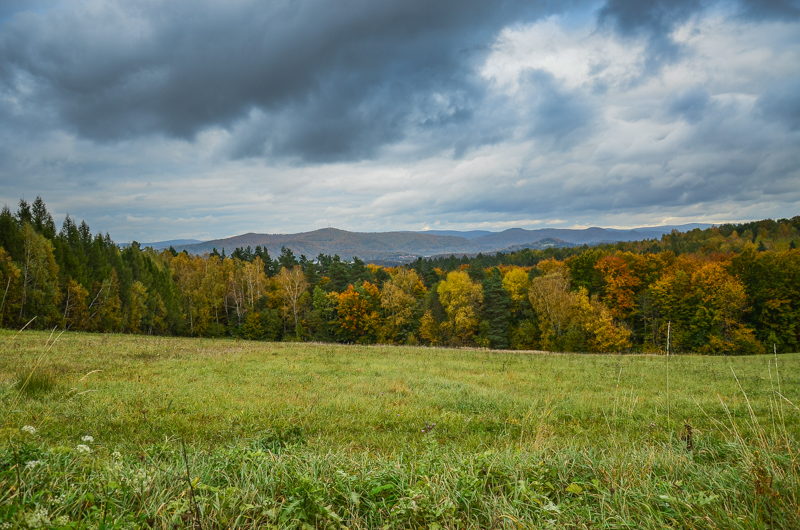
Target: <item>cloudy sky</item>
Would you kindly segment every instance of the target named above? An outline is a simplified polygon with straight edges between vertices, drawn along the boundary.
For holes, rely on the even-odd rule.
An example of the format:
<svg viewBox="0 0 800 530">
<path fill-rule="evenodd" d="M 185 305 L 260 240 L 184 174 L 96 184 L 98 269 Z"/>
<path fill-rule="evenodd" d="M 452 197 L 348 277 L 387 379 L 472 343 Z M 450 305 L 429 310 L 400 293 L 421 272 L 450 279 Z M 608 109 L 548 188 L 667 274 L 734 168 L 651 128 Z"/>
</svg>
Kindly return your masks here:
<svg viewBox="0 0 800 530">
<path fill-rule="evenodd" d="M 19 199 L 42 196 L 59 224 L 66 212 L 119 241 L 223 237 L 248 232 L 297 232 L 330 226 L 361 231 L 609 226 L 617 227 L 789 217 L 800 214 L 800 2 L 796 0 L 608 0 L 604 2 L 563 1 L 407 0 L 3 0 L 0 4 L 0 201 L 14 210 Z"/>
</svg>

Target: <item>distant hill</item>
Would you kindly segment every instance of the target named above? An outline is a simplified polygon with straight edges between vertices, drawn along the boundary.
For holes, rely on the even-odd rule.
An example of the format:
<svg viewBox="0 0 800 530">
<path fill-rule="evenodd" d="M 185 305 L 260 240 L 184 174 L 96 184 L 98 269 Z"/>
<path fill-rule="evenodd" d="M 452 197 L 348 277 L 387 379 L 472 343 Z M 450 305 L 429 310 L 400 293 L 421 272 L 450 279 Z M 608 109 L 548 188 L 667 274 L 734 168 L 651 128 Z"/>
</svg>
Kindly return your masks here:
<svg viewBox="0 0 800 530">
<path fill-rule="evenodd" d="M 346 260 L 356 256 L 364 260 L 380 260 L 405 261 L 420 255 L 425 256 L 441 253 L 462 253 L 477 252 L 481 250 L 465 238 L 414 232 L 396 232 L 368 233 L 350 232 L 333 228 L 326 228 L 310 232 L 295 234 L 258 234 L 252 233 L 190 245 L 183 246 L 188 252 L 202 254 L 215 248 L 220 251 L 224 248 L 228 254 L 236 248 L 249 246 L 253 248 L 258 245 L 266 247 L 272 256 L 278 255 L 282 246 L 288 247 L 297 255 L 303 254 L 310 258 L 316 257 L 320 253 L 333 255 L 337 254 Z"/>
<path fill-rule="evenodd" d="M 177 239 L 175 240 L 163 241 L 159 242 L 145 243 L 139 243 L 140 248 L 150 247 L 156 250 L 161 250 L 169 248 L 171 246 L 178 248 L 188 245 L 197 244 L 202 243 L 202 241 L 194 239 Z M 125 243 L 120 246 L 125 247 L 130 246 L 130 243 Z"/>
<path fill-rule="evenodd" d="M 483 236 L 489 235 L 494 233 L 494 232 L 483 230 L 464 231 L 448 230 L 427 230 L 419 233 L 438 235 L 451 236 L 462 237 L 471 240 Z"/>
<path fill-rule="evenodd" d="M 541 240 L 530 243 L 508 247 L 505 251 L 512 252 L 527 249 L 532 249 L 543 250 L 547 248 L 567 248 L 574 247 L 579 245 L 575 243 L 571 243 L 557 238 L 546 238 Z"/>
<path fill-rule="evenodd" d="M 684 231 L 695 228 L 705 228 L 712 225 L 693 225 L 650 227 L 627 230 L 607 229 L 595 227 L 586 229 L 559 229 L 551 228 L 532 230 L 516 228 L 500 232 L 472 231 L 379 232 L 373 233 L 352 232 L 330 228 L 295 234 L 262 234 L 250 233 L 232 237 L 203 242 L 181 243 L 177 240 L 148 245 L 158 248 L 166 248 L 172 245 L 177 249 L 199 254 L 210 252 L 215 248 L 228 254 L 238 247 L 266 247 L 271 256 L 277 256 L 282 246 L 289 248 L 298 256 L 302 254 L 309 258 L 314 258 L 319 254 L 338 255 L 346 260 L 356 256 L 365 261 L 388 263 L 407 262 L 419 256 L 450 255 L 473 255 L 480 252 L 487 253 L 553 246 L 591 245 L 606 242 L 629 241 L 658 238 L 674 229 Z"/>
</svg>

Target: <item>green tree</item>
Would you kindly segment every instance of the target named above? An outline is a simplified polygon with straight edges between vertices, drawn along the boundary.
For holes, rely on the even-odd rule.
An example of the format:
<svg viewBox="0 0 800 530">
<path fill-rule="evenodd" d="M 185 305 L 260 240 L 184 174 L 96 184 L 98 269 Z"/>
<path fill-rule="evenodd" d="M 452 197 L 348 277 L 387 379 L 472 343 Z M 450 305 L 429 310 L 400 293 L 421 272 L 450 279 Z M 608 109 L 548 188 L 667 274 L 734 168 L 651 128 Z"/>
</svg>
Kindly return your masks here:
<svg viewBox="0 0 800 530">
<path fill-rule="evenodd" d="M 480 327 L 481 335 L 479 343 L 487 347 L 501 349 L 508 348 L 509 344 L 510 318 L 511 298 L 508 292 L 504 287 L 500 271 L 496 266 L 483 282 L 483 300 Z"/>
<path fill-rule="evenodd" d="M 22 277 L 22 297 L 20 307 L 20 316 L 23 321 L 37 316 L 37 323 L 39 327 L 47 327 L 60 318 L 56 307 L 59 300 L 58 279 L 58 269 L 54 256 L 52 243 L 43 236 L 34 230 L 30 224 L 24 224 L 21 232 L 23 243 L 23 260 L 21 269 Z"/>
</svg>

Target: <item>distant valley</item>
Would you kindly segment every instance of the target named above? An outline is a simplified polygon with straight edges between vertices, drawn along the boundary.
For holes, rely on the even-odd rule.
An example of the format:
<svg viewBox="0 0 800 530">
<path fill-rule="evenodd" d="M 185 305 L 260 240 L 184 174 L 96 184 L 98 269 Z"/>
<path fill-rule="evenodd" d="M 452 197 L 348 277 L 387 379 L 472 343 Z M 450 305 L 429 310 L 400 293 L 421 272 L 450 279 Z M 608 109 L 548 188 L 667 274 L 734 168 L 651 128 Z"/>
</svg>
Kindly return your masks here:
<svg viewBox="0 0 800 530">
<path fill-rule="evenodd" d="M 400 263 L 412 261 L 419 256 L 425 257 L 440 255 L 473 255 L 479 253 L 509 252 L 529 248 L 567 247 L 586 244 L 591 245 L 613 242 L 657 239 L 674 229 L 683 232 L 697 228 L 704 229 L 712 226 L 708 224 L 686 224 L 621 230 L 592 227 L 585 229 L 559 229 L 551 228 L 528 230 L 515 227 L 501 232 L 477 231 L 371 232 L 353 232 L 332 228 L 327 228 L 296 234 L 269 234 L 249 233 L 232 237 L 201 242 L 194 240 L 176 240 L 140 244 L 158 249 L 173 248 L 195 254 L 209 253 L 214 249 L 229 254 L 238 247 L 266 247 L 272 256 L 277 256 L 284 245 L 298 255 L 303 254 L 311 259 L 319 254 L 338 255 L 346 260 L 356 256 L 365 261 L 395 262 Z"/>
</svg>

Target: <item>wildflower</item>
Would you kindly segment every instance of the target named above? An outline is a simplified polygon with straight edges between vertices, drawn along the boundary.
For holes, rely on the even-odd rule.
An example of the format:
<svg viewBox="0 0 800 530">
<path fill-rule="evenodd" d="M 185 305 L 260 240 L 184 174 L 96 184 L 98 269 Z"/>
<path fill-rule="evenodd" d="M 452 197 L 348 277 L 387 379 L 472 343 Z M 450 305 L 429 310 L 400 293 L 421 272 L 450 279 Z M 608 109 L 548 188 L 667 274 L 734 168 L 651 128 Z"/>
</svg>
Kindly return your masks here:
<svg viewBox="0 0 800 530">
<path fill-rule="evenodd" d="M 63 493 L 57 497 L 53 498 L 51 502 L 52 504 L 57 506 L 65 503 L 67 499 L 67 493 Z"/>
<path fill-rule="evenodd" d="M 48 517 L 48 513 L 47 509 L 43 508 L 39 508 L 34 512 L 30 514 L 26 514 L 24 519 L 27 526 L 32 529 L 40 528 L 50 526 L 51 523 Z"/>
<path fill-rule="evenodd" d="M 94 440 L 92 436 L 87 435 L 82 437 L 82 441 L 89 443 L 92 443 Z"/>
<path fill-rule="evenodd" d="M 22 431 L 32 435 L 35 434 L 36 430 L 33 426 L 27 425 L 21 428 Z"/>
<path fill-rule="evenodd" d="M 121 459 L 122 457 L 121 453 L 118 451 L 114 451 L 111 456 L 116 459 Z"/>
<path fill-rule="evenodd" d="M 59 526 L 63 526 L 67 525 L 70 521 L 68 516 L 64 515 L 61 515 L 54 520 L 55 525 Z"/>
<path fill-rule="evenodd" d="M 25 465 L 25 469 L 28 470 L 33 469 L 42 463 L 38 460 L 33 460 L 28 462 Z"/>
<path fill-rule="evenodd" d="M 80 444 L 76 448 L 79 453 L 91 453 L 92 451 L 90 447 L 86 445 Z"/>
</svg>

